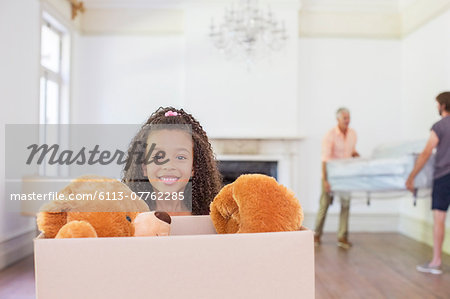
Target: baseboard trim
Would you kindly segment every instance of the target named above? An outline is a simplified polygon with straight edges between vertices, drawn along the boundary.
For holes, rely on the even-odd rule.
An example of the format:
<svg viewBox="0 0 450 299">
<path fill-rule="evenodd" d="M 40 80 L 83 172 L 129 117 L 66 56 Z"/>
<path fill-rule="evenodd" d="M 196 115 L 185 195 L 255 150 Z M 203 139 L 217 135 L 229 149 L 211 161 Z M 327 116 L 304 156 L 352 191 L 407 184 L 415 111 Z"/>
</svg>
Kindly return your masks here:
<svg viewBox="0 0 450 299">
<path fill-rule="evenodd" d="M 349 232 L 398 232 L 399 220 L 399 215 L 395 213 L 372 214 L 368 214 L 350 213 L 349 228 Z M 339 223 L 339 213 L 328 213 L 325 223 L 324 232 L 337 232 L 338 227 Z M 304 226 L 314 230 L 315 224 L 316 213 L 305 213 Z"/>
<path fill-rule="evenodd" d="M 433 246 L 433 223 L 408 216 L 401 216 L 399 220 L 399 232 L 404 235 L 409 237 L 417 241 Z M 450 230 L 447 226 L 446 232 L 444 237 L 443 252 L 450 254 Z"/>
<path fill-rule="evenodd" d="M 16 237 L 4 241 L 0 243 L 0 270 L 5 268 L 17 261 L 22 259 L 27 256 L 33 254 L 33 240 L 37 235 L 37 231 L 33 230 L 22 234 Z"/>
</svg>

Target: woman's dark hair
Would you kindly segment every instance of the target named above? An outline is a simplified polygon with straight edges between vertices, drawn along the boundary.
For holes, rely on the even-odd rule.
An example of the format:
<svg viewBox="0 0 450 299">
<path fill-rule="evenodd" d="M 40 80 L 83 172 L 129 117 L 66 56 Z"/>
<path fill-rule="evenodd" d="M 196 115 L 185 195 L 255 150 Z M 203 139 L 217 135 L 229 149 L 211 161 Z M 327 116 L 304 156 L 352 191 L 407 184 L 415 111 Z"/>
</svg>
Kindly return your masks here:
<svg viewBox="0 0 450 299">
<path fill-rule="evenodd" d="M 172 107 L 160 107 L 157 111 L 153 113 L 145 123 L 141 127 L 139 131 L 130 143 L 128 150 L 128 158 L 132 159 L 131 166 L 123 168 L 123 176 L 122 181 L 129 186 L 132 191 L 137 192 L 152 192 L 153 189 L 148 179 L 143 172 L 142 165 L 139 161 L 139 156 L 135 153 L 142 153 L 145 157 L 147 138 L 151 131 L 163 128 L 170 128 L 188 131 L 192 135 L 193 145 L 193 170 L 194 174 L 191 181 L 191 184 L 187 184 L 185 192 L 185 201 L 188 209 L 192 209 L 192 215 L 205 215 L 209 214 L 209 205 L 220 190 L 222 186 L 222 181 L 212 149 L 206 134 L 199 122 L 190 114 L 181 109 L 176 109 Z M 154 200 L 146 199 L 149 205 L 151 210 L 155 210 L 156 204 Z M 168 111 L 171 116 L 165 116 Z M 192 198 L 188 197 L 192 194 Z"/>
<path fill-rule="evenodd" d="M 436 98 L 436 99 L 441 105 L 445 105 L 444 111 L 450 112 L 450 92 L 441 92 Z"/>
</svg>

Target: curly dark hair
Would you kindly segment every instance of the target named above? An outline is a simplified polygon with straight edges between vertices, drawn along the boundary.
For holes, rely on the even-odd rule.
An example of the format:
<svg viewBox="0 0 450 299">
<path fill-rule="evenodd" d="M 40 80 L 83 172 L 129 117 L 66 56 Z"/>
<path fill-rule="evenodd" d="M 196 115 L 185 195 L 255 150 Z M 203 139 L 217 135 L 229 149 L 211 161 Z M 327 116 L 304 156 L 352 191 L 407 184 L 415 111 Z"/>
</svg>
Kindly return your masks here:
<svg viewBox="0 0 450 299">
<path fill-rule="evenodd" d="M 164 125 L 177 125 L 175 129 L 185 130 L 192 134 L 193 146 L 193 169 L 192 184 L 187 184 L 185 193 L 187 208 L 192 210 L 192 215 L 205 215 L 209 214 L 209 208 L 210 204 L 222 187 L 222 178 L 218 169 L 216 160 L 207 136 L 201 125 L 193 116 L 182 109 L 178 109 L 171 107 L 159 107 L 141 127 L 139 131 L 130 143 L 128 150 L 128 158 L 134 159 L 129 168 L 124 167 L 122 174 L 122 182 L 129 186 L 132 191 L 137 192 L 152 192 L 153 189 L 147 177 L 145 176 L 138 156 L 132 153 L 144 153 L 145 156 L 147 138 L 151 130 L 156 130 Z M 156 203 L 152 200 L 147 201 L 151 210 L 156 210 Z M 176 112 L 177 116 L 164 116 L 168 111 Z M 193 198 L 188 198 L 191 193 Z"/>
</svg>

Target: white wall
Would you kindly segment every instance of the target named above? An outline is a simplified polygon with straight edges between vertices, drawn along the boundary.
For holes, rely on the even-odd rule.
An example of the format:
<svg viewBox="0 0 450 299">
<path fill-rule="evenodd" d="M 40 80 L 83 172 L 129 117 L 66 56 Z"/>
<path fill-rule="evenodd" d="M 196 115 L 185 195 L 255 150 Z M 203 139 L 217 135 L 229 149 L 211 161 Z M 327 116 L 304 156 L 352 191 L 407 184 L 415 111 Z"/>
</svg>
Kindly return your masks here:
<svg viewBox="0 0 450 299">
<path fill-rule="evenodd" d="M 438 17 L 405 38 L 402 44 L 402 104 L 403 110 L 402 135 L 409 138 L 427 138 L 432 124 L 440 119 L 437 110 L 435 99 L 440 92 L 450 90 L 450 10 Z M 432 239 L 431 230 L 432 221 L 431 204 L 430 197 L 420 201 L 416 209 L 406 205 L 401 206 L 402 224 L 400 229 L 404 233 L 412 237 L 431 244 Z M 444 245 L 447 251 L 450 252 L 450 217 L 447 217 L 447 241 Z"/>
<path fill-rule="evenodd" d="M 269 58 L 269 63 L 256 63 L 249 72 L 243 64 L 230 62 L 215 49 L 208 38 L 208 33 L 211 16 L 215 16 L 218 23 L 222 17 L 224 3 L 208 5 L 204 3 L 188 5 L 185 10 L 185 31 L 183 35 L 147 35 L 143 34 L 127 35 L 114 34 L 104 35 L 81 35 L 75 55 L 76 65 L 72 111 L 72 123 L 142 123 L 157 107 L 168 105 L 181 106 L 190 111 L 199 119 L 210 136 L 217 137 L 266 137 L 297 136 L 298 129 L 296 113 L 297 107 L 297 70 L 298 1 L 290 0 L 279 4 L 273 1 L 272 7 L 278 19 L 285 19 L 289 38 L 285 49 Z"/>
<path fill-rule="evenodd" d="M 2 0 L 0 4 L 0 38 L 1 42 L 0 53 L 0 99 L 2 103 L 2 109 L 0 109 L 0 140 L 5 140 L 5 124 L 39 124 L 39 91 L 40 61 L 40 37 L 41 15 L 42 10 L 46 10 L 61 22 L 73 29 L 77 22 L 70 22 L 70 5 L 67 1 L 51 0 Z M 5 194 L 6 183 L 5 178 L 5 145 L 3 141 L 0 151 L 0 269 L 17 260 L 32 253 L 33 249 L 32 240 L 35 236 L 35 218 L 22 216 L 17 210 L 20 206 L 8 204 Z M 22 192 L 21 184 L 8 184 L 8 192 Z"/>
<path fill-rule="evenodd" d="M 40 31 L 39 2 L 34 0 L 20 1 L 9 0 L 0 2 L 0 38 L 2 46 L 0 48 L 0 98 L 2 106 L 0 110 L 0 124 L 2 128 L 0 132 L 0 140 L 2 140 L 0 150 L 0 243 L 34 229 L 34 219 L 21 216 L 17 213 L 13 213 L 5 210 L 6 199 L 5 194 L 5 147 L 4 143 L 5 137 L 4 124 L 16 124 L 39 123 L 39 49 L 40 43 L 39 39 Z"/>
<path fill-rule="evenodd" d="M 383 143 L 395 141 L 403 138 L 401 128 L 401 96 L 400 81 L 401 41 L 395 40 L 346 39 L 318 38 L 299 38 L 299 109 L 300 127 L 306 138 L 300 146 L 300 167 L 302 174 L 299 182 L 301 191 L 299 195 L 306 211 L 310 213 L 317 213 L 320 191 L 321 167 L 320 155 L 322 138 L 329 129 L 336 125 L 335 112 L 340 106 L 347 106 L 351 112 L 351 126 L 357 131 L 358 137 L 357 149 L 362 156 L 369 156 L 374 148 Z M 383 201 L 374 200 L 369 208 L 363 200 L 353 200 L 351 210 L 352 215 L 360 213 L 369 214 L 398 213 L 398 200 Z M 340 208 L 339 204 L 334 204 L 331 208 L 331 214 L 338 212 Z"/>
<path fill-rule="evenodd" d="M 74 54 L 74 71 L 72 109 L 71 117 L 72 123 L 89 124 L 134 124 L 143 123 L 158 107 L 171 105 L 180 106 L 182 101 L 184 37 L 178 35 L 168 36 L 142 35 L 82 35 L 77 37 L 77 47 Z"/>
<path fill-rule="evenodd" d="M 413 138 L 421 137 L 428 138 L 431 125 L 439 119 L 435 102 L 436 95 L 442 91 L 450 89 L 450 41 L 448 37 L 450 32 L 450 10 L 448 12 L 440 16 L 411 34 L 404 39 L 402 45 L 402 105 L 404 108 L 402 129 L 404 135 Z"/>
<path fill-rule="evenodd" d="M 186 59 L 186 85 L 185 91 L 186 97 L 185 106 L 194 112 L 211 137 L 251 137 L 256 138 L 279 137 L 293 137 L 298 136 L 297 109 L 297 84 L 298 70 L 297 66 L 298 56 L 297 48 L 298 26 L 298 1 L 290 0 L 286 1 L 269 1 L 276 18 L 285 21 L 288 38 L 285 49 L 257 61 L 247 70 L 245 60 L 229 60 L 214 47 L 208 37 L 211 18 L 215 19 L 216 26 L 222 22 L 225 3 L 218 3 L 207 4 L 203 3 L 191 6 L 185 11 Z"/>
<path fill-rule="evenodd" d="M 0 2 L 0 38 L 1 42 L 0 51 L 0 99 L 1 103 L 0 116 L 0 140 L 2 140 L 0 148 L 0 269 L 21 258 L 32 253 L 32 239 L 34 235 L 35 223 L 35 218 L 21 216 L 17 209 L 13 209 L 5 196 L 5 124 L 22 124 L 38 122 L 39 102 L 39 44 L 40 29 L 39 6 L 38 1 L 32 0 L 21 1 L 9 0 Z M 16 184 L 10 191 L 20 193 L 22 188 Z"/>
</svg>

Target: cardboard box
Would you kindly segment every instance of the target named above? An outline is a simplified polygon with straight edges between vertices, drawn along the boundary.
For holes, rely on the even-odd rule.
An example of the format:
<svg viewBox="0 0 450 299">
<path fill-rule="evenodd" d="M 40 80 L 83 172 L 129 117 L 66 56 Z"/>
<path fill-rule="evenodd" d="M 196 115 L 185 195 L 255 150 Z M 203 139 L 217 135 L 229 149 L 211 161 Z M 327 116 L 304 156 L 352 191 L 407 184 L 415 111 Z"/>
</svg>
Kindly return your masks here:
<svg viewBox="0 0 450 299">
<path fill-rule="evenodd" d="M 281 298 L 314 298 L 314 257 L 313 232 L 307 230 L 292 232 L 217 235 L 209 216 L 172 216 L 172 235 L 167 237 L 94 238 L 78 239 L 45 239 L 42 235 L 34 240 L 35 256 L 36 290 L 38 299 L 65 298 L 118 298 L 122 299 L 135 298 Z"/>
</svg>

